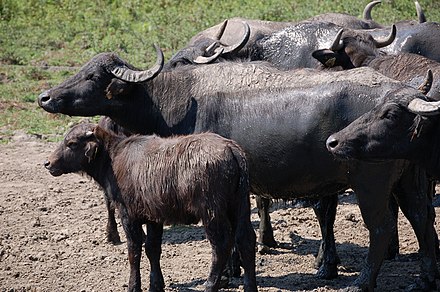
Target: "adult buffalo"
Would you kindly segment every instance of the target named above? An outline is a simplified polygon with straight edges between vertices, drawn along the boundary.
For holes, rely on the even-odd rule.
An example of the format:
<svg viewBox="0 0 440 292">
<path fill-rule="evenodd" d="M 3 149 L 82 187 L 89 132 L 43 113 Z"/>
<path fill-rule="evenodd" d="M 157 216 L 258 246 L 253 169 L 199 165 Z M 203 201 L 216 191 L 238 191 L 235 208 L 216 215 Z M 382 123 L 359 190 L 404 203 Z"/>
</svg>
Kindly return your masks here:
<svg viewBox="0 0 440 292">
<path fill-rule="evenodd" d="M 434 76 L 440 76 L 440 63 L 418 54 L 407 53 L 387 54 L 377 49 L 384 47 L 367 32 L 352 31 L 348 30 L 346 31 L 340 30 L 336 36 L 331 46 L 327 49 L 316 50 L 312 55 L 325 67 L 329 68 L 338 67 L 344 69 L 351 69 L 356 67 L 367 66 L 372 68 L 387 76 L 404 82 L 414 87 L 419 86 L 425 78 L 427 69 L 430 69 Z M 436 78 L 431 85 L 431 90 L 428 95 L 432 99 L 440 99 L 440 79 Z M 387 46 L 392 44 L 396 35 L 396 28 L 394 25 L 391 36 L 386 44 Z"/>
<path fill-rule="evenodd" d="M 342 130 L 331 135 L 327 140 L 326 144 L 329 151 L 338 158 L 347 159 L 358 159 L 372 161 L 380 161 L 394 159 L 405 159 L 413 161 L 427 168 L 428 172 L 436 178 L 440 180 L 439 139 L 440 122 L 439 117 L 440 112 L 439 101 L 432 101 L 421 98 L 412 98 L 408 96 L 387 98 L 370 111 L 361 116 Z"/>
<path fill-rule="evenodd" d="M 297 22 L 281 22 L 249 19 L 238 17 L 234 17 L 207 29 L 199 33 L 190 39 L 186 47 L 178 51 L 165 66 L 165 69 L 172 68 L 181 65 L 206 63 L 210 63 L 219 59 L 224 60 L 255 60 L 254 52 L 258 47 L 257 41 L 269 36 L 273 33 L 293 25 L 297 25 Z M 363 19 L 343 13 L 325 13 L 311 18 L 305 21 L 312 22 L 329 22 L 342 27 L 357 29 L 369 29 L 382 27 L 381 25 L 373 21 L 371 17 L 371 9 L 382 1 L 372 1 L 364 7 L 363 15 Z M 309 37 L 305 37 L 303 41 L 307 41 Z M 303 56 L 309 58 L 310 54 Z"/>
<path fill-rule="evenodd" d="M 436 22 L 425 22 L 423 23 L 403 23 L 403 26 L 396 22 L 397 28 L 397 33 L 395 41 L 389 46 L 388 46 L 382 50 L 388 53 L 395 54 L 401 52 L 418 54 L 439 62 L 440 62 L 440 24 Z M 383 37 L 387 33 L 382 29 L 378 29 L 376 30 L 369 30 L 370 34 L 376 38 Z"/>
<path fill-rule="evenodd" d="M 366 263 L 354 285 L 361 290 L 373 290 L 393 226 L 387 203 L 392 191 L 396 191 L 420 241 L 422 256 L 421 282 L 426 286 L 434 286 L 438 274 L 434 251 L 434 229 L 428 215 L 426 195 L 415 199 L 420 185 L 425 185 L 424 177 L 405 161 L 392 161 L 377 165 L 361 162 L 336 161 L 325 149 L 324 142 L 328 135 L 342 128 L 383 100 L 386 95 L 401 95 L 424 98 L 423 94 L 394 80 L 388 78 L 368 68 L 362 68 L 346 72 L 321 72 L 313 70 L 281 71 L 262 63 L 224 63 L 201 66 L 185 66 L 159 74 L 160 64 L 151 70 L 139 71 L 113 53 L 103 53 L 94 57 L 76 74 L 59 85 L 41 94 L 38 99 L 39 105 L 49 112 L 83 116 L 106 115 L 128 130 L 139 133 L 154 133 L 163 136 L 211 131 L 237 141 L 246 152 L 249 163 L 251 192 L 267 198 L 288 199 L 299 197 L 321 197 L 337 193 L 350 187 L 356 191 L 365 223 L 370 232 L 370 247 Z M 418 212 L 409 212 L 416 207 Z"/>
</svg>

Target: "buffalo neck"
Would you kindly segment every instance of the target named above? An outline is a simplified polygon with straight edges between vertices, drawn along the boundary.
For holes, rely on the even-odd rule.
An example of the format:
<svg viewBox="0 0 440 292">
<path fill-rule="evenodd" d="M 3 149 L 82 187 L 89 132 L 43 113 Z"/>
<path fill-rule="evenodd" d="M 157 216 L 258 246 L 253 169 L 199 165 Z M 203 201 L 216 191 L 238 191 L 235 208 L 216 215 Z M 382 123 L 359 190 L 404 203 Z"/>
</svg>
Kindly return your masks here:
<svg viewBox="0 0 440 292">
<path fill-rule="evenodd" d="M 135 84 L 131 93 L 129 96 L 122 97 L 118 105 L 112 108 L 111 112 L 108 116 L 115 122 L 129 131 L 136 134 L 150 134 L 155 133 L 157 128 L 163 128 L 163 122 L 160 116 L 160 110 L 157 104 L 151 96 L 150 91 L 151 93 L 152 82 L 148 82 L 144 84 Z"/>
<path fill-rule="evenodd" d="M 438 117 L 435 117 L 436 121 L 433 131 L 429 131 L 428 135 L 430 139 L 427 139 L 422 147 L 419 147 L 419 151 L 423 157 L 421 160 L 421 164 L 426 167 L 428 173 L 436 179 L 440 179 L 440 138 L 439 140 L 440 134 L 440 121 Z M 423 151 L 423 149 L 428 149 L 428 151 Z"/>
<path fill-rule="evenodd" d="M 97 153 L 95 158 L 85 167 L 84 171 L 97 182 L 99 186 L 105 190 L 106 194 L 112 195 L 109 199 L 116 201 L 120 197 L 116 179 L 113 171 L 112 164 L 112 160 L 110 157 L 109 152 L 105 150 L 103 146 L 101 145 Z"/>
</svg>

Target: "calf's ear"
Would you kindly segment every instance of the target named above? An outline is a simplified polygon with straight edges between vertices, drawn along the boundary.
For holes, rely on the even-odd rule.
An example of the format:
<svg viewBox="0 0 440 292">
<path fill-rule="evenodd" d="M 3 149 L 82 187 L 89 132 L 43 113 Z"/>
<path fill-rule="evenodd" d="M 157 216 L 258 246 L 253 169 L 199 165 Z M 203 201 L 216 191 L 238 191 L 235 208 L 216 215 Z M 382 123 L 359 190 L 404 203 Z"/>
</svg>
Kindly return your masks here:
<svg viewBox="0 0 440 292">
<path fill-rule="evenodd" d="M 317 50 L 312 53 L 312 56 L 324 65 L 325 67 L 330 68 L 337 66 L 338 66 L 337 61 L 337 55 L 334 51 L 327 49 L 319 49 L 321 50 Z"/>
<path fill-rule="evenodd" d="M 95 158 L 98 151 L 98 143 L 95 141 L 90 141 L 86 143 L 85 155 L 87 158 L 89 163 Z"/>
<path fill-rule="evenodd" d="M 113 78 L 111 82 L 107 87 L 105 91 L 105 92 L 107 99 L 118 98 L 119 98 L 130 93 L 132 86 L 133 85 L 129 83 L 121 80 L 117 78 Z"/>
</svg>

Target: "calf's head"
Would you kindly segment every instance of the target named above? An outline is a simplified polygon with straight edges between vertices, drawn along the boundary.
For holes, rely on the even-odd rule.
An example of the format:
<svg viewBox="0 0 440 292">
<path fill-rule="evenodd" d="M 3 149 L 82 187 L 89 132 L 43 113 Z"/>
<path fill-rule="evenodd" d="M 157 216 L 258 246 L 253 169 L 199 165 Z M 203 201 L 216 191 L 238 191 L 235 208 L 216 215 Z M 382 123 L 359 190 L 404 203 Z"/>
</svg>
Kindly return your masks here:
<svg viewBox="0 0 440 292">
<path fill-rule="evenodd" d="M 53 113 L 59 113 L 76 116 L 108 115 L 111 110 L 117 107 L 125 96 L 129 96 L 135 83 L 144 82 L 153 78 L 160 72 L 163 66 L 163 55 L 161 50 L 156 45 L 157 57 L 157 62 L 151 69 L 145 70 L 137 70 L 132 66 L 123 61 L 115 53 L 102 53 L 97 55 L 82 67 L 78 73 L 56 86 L 40 94 L 38 98 L 38 104 L 47 111 Z"/>
<path fill-rule="evenodd" d="M 53 153 L 49 157 L 47 161 L 45 161 L 44 165 L 53 176 L 59 176 L 63 174 L 81 172 L 87 172 L 93 168 L 94 161 L 100 151 L 102 151 L 102 147 L 106 137 L 105 136 L 107 133 L 102 129 L 93 124 L 87 123 L 83 123 L 75 126 L 67 133 L 64 139 Z"/>
</svg>

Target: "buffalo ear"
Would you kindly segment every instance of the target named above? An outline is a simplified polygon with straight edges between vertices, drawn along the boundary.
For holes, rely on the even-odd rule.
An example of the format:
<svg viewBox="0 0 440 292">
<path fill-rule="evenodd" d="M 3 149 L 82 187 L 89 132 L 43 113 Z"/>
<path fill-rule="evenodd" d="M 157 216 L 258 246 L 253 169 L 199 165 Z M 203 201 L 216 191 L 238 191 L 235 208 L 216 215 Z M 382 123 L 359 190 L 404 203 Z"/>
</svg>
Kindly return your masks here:
<svg viewBox="0 0 440 292">
<path fill-rule="evenodd" d="M 94 135 L 97 141 L 97 143 L 99 143 L 105 147 L 103 148 L 107 148 L 113 136 L 113 134 L 105 129 L 99 126 L 96 126 L 93 131 L 94 133 Z"/>
<path fill-rule="evenodd" d="M 87 158 L 89 163 L 95 158 L 99 148 L 98 145 L 99 144 L 95 141 L 90 141 L 86 143 L 85 155 Z"/>
<path fill-rule="evenodd" d="M 338 58 L 336 53 L 331 50 L 327 49 L 320 49 L 322 50 L 317 50 L 312 53 L 312 56 L 324 65 L 325 67 L 330 68 L 337 66 L 338 66 L 337 61 Z"/>
<path fill-rule="evenodd" d="M 130 93 L 132 86 L 130 83 L 121 80 L 117 78 L 113 78 L 111 82 L 107 87 L 105 93 L 107 98 L 109 99 L 121 97 Z"/>
</svg>

